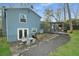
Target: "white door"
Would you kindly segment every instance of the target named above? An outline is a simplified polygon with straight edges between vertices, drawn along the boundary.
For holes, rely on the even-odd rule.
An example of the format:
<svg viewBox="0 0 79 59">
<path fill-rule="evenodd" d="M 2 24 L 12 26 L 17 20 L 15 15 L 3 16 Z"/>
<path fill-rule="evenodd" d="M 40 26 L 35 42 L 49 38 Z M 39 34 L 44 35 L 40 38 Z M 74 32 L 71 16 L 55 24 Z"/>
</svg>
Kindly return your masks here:
<svg viewBox="0 0 79 59">
<path fill-rule="evenodd" d="M 27 40 L 28 34 L 28 28 L 19 28 L 18 31 L 18 37 L 17 35 L 18 39 L 19 40 Z"/>
</svg>

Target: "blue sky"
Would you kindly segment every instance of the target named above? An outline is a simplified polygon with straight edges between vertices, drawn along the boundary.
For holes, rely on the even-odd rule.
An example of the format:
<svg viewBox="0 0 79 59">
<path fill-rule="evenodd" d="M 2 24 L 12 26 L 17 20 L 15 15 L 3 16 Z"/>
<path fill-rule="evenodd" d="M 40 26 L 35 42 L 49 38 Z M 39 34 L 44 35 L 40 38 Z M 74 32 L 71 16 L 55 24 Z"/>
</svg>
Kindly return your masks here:
<svg viewBox="0 0 79 59">
<path fill-rule="evenodd" d="M 34 10 L 42 17 L 43 17 L 45 9 L 48 8 L 50 8 L 54 10 L 54 11 L 59 8 L 62 8 L 63 7 L 63 3 L 34 3 L 33 6 L 34 6 Z M 72 3 L 74 4 L 70 4 L 71 12 L 73 9 L 76 10 L 78 7 L 79 9 L 79 4 L 77 3 Z M 4 3 L 0 3 L 0 6 L 11 6 L 9 7 L 14 6 L 16 5 L 12 3 L 6 3 L 8 4 Z M 19 7 L 19 5 L 16 6 Z M 73 13 L 72 16 L 73 18 Z M 77 11 L 75 11 L 75 12 L 76 12 Z"/>
<path fill-rule="evenodd" d="M 45 4 L 47 3 L 42 4 L 44 3 L 40 4 L 42 3 L 36 3 L 38 4 L 34 4 L 34 7 L 37 13 L 41 16 L 45 15 L 44 14 L 44 12 L 46 8 L 50 8 L 54 10 L 54 11 L 59 8 L 62 8 L 63 7 L 63 3 L 51 3 Z M 78 7 L 79 9 L 79 4 L 77 3 L 72 3 L 74 4 L 70 4 L 71 11 L 75 9 L 76 10 Z M 76 12 L 77 11 L 75 11 L 75 12 Z"/>
<path fill-rule="evenodd" d="M 42 3 L 38 3 L 34 5 L 35 9 L 40 16 L 43 16 L 44 14 L 44 12 L 46 8 L 50 8 L 54 10 L 55 10 L 60 7 L 60 8 L 64 5 L 62 4 L 56 3 L 58 4 L 54 3 L 50 3 L 46 4 L 47 3 L 41 4 Z"/>
</svg>

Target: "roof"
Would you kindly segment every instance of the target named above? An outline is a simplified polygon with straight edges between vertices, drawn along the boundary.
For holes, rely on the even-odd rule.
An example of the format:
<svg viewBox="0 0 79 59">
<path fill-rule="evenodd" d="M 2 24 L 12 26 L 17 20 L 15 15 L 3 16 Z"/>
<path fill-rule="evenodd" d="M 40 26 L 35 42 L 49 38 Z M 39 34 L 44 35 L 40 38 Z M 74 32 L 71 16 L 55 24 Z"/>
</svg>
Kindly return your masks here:
<svg viewBox="0 0 79 59">
<path fill-rule="evenodd" d="M 31 3 L 0 3 L 0 8 L 10 9 L 11 7 L 11 9 L 14 8 L 12 9 L 17 8 L 24 9 L 28 9 L 35 13 L 35 14 L 41 18 L 42 17 L 35 12 L 37 11 L 34 11 L 33 6 L 33 4 Z"/>
<path fill-rule="evenodd" d="M 33 9 L 29 9 L 32 11 L 38 16 L 41 18 L 41 16 L 36 13 Z"/>
<path fill-rule="evenodd" d="M 34 4 L 30 3 L 0 3 L 0 8 L 4 7 L 5 6 L 7 8 L 25 8 L 32 7 L 30 6 Z"/>
</svg>

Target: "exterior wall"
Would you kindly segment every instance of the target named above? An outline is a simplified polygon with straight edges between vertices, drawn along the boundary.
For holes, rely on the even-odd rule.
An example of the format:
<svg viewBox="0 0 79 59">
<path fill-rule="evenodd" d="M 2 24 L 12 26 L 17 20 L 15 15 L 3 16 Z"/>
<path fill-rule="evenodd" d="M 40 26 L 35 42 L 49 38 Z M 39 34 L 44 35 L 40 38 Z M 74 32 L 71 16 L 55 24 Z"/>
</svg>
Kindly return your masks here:
<svg viewBox="0 0 79 59">
<path fill-rule="evenodd" d="M 10 42 L 18 40 L 17 39 L 17 29 L 20 28 L 28 28 L 29 30 L 29 36 L 30 38 L 32 34 L 31 29 L 32 28 L 34 27 L 35 29 L 36 27 L 38 32 L 40 28 L 40 17 L 36 15 L 33 11 L 27 9 L 23 9 L 15 8 L 13 9 L 7 9 L 6 13 L 6 17 L 7 31 L 7 35 L 9 43 Z M 27 15 L 27 22 L 25 23 L 20 23 L 19 20 L 19 14 L 22 13 L 23 13 Z"/>
</svg>

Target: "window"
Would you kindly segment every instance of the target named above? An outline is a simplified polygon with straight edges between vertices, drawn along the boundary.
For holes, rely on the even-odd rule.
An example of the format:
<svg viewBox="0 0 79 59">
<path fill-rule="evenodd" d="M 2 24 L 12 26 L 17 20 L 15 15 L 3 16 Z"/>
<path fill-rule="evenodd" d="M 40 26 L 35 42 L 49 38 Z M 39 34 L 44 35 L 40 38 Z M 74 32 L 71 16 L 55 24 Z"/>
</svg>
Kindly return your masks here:
<svg viewBox="0 0 79 59">
<path fill-rule="evenodd" d="M 22 30 L 19 30 L 19 38 L 22 39 Z"/>
<path fill-rule="evenodd" d="M 37 28 L 32 28 L 32 33 L 36 33 L 37 32 Z"/>
<path fill-rule="evenodd" d="M 20 14 L 20 22 L 25 23 L 27 20 L 26 14 Z"/>
<path fill-rule="evenodd" d="M 26 39 L 27 35 L 27 30 L 24 30 L 24 36 Z"/>
</svg>

